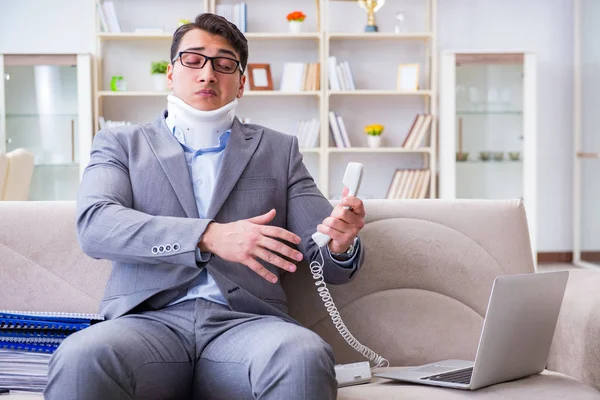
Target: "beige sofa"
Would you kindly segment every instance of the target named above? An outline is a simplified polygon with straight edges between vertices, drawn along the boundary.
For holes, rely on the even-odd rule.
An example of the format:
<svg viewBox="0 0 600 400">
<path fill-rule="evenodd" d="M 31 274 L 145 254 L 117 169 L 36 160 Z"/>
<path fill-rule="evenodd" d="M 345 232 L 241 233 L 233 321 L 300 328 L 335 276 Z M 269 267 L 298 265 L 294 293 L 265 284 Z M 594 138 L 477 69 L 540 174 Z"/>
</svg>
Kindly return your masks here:
<svg viewBox="0 0 600 400">
<path fill-rule="evenodd" d="M 19 148 L 7 153 L 0 153 L 0 200 L 11 201 L 23 201 L 28 199 L 34 167 L 34 154 L 26 149 Z"/>
<path fill-rule="evenodd" d="M 421 364 L 448 358 L 473 359 L 492 283 L 497 275 L 534 272 L 524 208 L 520 202 L 502 201 L 366 200 L 367 222 L 362 234 L 367 253 L 362 272 L 349 284 L 330 288 L 346 324 L 358 339 L 389 359 L 394 367 Z M 110 270 L 109 262 L 90 259 L 81 252 L 75 238 L 74 204 L 70 202 L 0 202 L 0 308 L 7 309 L 95 312 Z M 369 384 L 340 389 L 338 399 L 600 399 L 600 283 L 600 274 L 593 271 L 573 271 L 570 276 L 546 371 L 539 375 L 470 392 L 399 383 L 378 379 Z M 362 359 L 344 343 L 333 327 L 318 297 L 306 266 L 283 280 L 289 299 L 290 314 L 321 335 L 334 347 L 339 364 Z M 7 399 L 36 398 L 12 394 Z"/>
</svg>

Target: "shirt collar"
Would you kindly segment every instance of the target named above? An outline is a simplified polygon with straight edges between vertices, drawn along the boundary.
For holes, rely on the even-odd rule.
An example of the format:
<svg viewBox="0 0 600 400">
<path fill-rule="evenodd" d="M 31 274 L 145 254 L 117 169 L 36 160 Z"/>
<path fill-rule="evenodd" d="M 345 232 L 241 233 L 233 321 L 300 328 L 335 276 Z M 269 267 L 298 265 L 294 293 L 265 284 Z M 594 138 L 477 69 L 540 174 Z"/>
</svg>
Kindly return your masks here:
<svg viewBox="0 0 600 400">
<path fill-rule="evenodd" d="M 219 135 L 219 145 L 211 147 L 206 148 L 202 148 L 195 150 L 186 144 L 184 134 L 177 127 L 173 127 L 172 132 L 174 136 L 179 142 L 182 146 L 186 152 L 193 153 L 197 155 L 208 153 L 217 153 L 223 151 L 226 147 L 231 133 L 231 129 L 228 130 Z"/>
</svg>

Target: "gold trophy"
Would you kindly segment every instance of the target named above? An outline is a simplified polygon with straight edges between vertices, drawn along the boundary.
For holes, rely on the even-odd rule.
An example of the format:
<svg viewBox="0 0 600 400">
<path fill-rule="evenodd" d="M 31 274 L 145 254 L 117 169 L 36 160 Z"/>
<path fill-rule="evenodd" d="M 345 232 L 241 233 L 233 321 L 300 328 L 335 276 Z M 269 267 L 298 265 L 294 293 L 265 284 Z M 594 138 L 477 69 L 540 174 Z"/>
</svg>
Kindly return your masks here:
<svg viewBox="0 0 600 400">
<path fill-rule="evenodd" d="M 385 0 L 358 0 L 359 6 L 367 12 L 368 16 L 368 21 L 365 27 L 365 32 L 377 32 L 378 28 L 375 22 L 375 13 L 385 4 Z"/>
</svg>

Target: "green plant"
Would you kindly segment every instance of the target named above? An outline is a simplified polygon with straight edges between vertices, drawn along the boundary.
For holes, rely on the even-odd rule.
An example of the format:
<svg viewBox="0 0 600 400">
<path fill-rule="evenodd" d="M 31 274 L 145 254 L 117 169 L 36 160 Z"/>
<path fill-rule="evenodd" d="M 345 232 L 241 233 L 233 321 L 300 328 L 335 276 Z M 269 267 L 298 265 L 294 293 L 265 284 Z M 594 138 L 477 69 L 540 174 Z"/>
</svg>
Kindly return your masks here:
<svg viewBox="0 0 600 400">
<path fill-rule="evenodd" d="M 151 65 L 151 74 L 166 74 L 168 65 L 169 63 L 166 61 L 160 61 L 156 62 L 152 62 Z"/>
<path fill-rule="evenodd" d="M 124 80 L 123 76 L 116 76 L 116 75 L 111 77 L 110 87 L 111 91 L 116 91 L 123 90 L 123 89 L 119 87 L 119 83 L 124 81 Z"/>
</svg>

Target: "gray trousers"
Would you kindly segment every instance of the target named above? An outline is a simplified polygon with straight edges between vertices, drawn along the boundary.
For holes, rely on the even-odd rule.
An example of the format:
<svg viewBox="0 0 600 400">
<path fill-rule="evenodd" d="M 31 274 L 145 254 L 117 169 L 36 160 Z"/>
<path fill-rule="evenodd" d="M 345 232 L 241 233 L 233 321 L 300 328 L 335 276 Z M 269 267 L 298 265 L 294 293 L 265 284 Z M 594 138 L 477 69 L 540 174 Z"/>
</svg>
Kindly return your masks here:
<svg viewBox="0 0 600 400">
<path fill-rule="evenodd" d="M 261 316 L 232 311 L 227 307 L 201 299 L 184 302 L 161 310 L 145 311 L 102 322 L 69 336 L 61 345 L 51 359 L 47 387 L 44 393 L 46 399 L 104 399 L 228 399 L 305 399 L 309 400 L 335 399 L 337 392 L 334 368 L 334 357 L 330 346 L 312 331 L 272 316 Z"/>
</svg>

